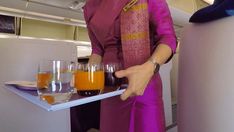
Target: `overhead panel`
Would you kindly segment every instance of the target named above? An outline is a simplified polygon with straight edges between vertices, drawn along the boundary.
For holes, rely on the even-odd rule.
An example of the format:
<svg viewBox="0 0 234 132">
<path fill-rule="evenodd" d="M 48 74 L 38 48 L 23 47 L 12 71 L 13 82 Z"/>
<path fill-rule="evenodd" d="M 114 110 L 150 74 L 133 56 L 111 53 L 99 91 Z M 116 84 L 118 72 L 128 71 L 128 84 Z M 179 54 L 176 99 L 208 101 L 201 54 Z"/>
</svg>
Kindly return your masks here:
<svg viewBox="0 0 234 132">
<path fill-rule="evenodd" d="M 0 13 L 3 14 L 14 16 L 23 17 L 27 18 L 43 20 L 47 21 L 60 23 L 73 25 L 80 26 L 86 26 L 85 23 L 82 10 L 82 3 L 84 6 L 85 0 L 1 0 L 0 3 Z M 184 25 L 188 24 L 189 16 L 190 18 L 191 14 L 177 8 L 170 6 L 169 7 L 173 19 L 174 27 L 175 27 L 177 36 L 180 36 L 179 33 L 181 29 Z"/>
<path fill-rule="evenodd" d="M 81 26 L 85 26 L 85 23 L 82 10 L 78 9 L 76 10 L 72 9 L 68 9 L 70 8 L 64 5 L 67 5 L 64 3 L 70 4 L 68 3 L 75 1 L 69 0 L 64 0 L 62 3 L 62 0 L 50 0 L 45 2 L 47 3 L 43 3 L 44 0 L 35 1 L 29 0 L 30 1 L 24 0 L 1 0 L 0 3 L 0 13 L 2 14 L 19 17 L 36 19 L 66 24 Z"/>
</svg>

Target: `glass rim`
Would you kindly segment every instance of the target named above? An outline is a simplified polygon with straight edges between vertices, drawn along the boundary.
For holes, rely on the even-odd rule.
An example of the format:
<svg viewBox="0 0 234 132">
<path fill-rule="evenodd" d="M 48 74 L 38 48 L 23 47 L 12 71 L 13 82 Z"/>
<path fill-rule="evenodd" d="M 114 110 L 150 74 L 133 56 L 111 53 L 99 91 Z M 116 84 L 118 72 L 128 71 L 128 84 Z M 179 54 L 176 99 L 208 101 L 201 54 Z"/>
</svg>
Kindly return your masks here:
<svg viewBox="0 0 234 132">
<path fill-rule="evenodd" d="M 103 63 L 76 63 L 75 68 L 76 70 L 87 71 L 93 71 L 104 70 L 104 68 Z"/>
<path fill-rule="evenodd" d="M 62 62 L 75 63 L 75 62 L 71 60 L 67 60 L 63 59 L 65 60 L 61 59 L 62 60 L 58 59 L 50 59 L 46 60 L 40 60 L 39 63 L 46 62 Z"/>
</svg>

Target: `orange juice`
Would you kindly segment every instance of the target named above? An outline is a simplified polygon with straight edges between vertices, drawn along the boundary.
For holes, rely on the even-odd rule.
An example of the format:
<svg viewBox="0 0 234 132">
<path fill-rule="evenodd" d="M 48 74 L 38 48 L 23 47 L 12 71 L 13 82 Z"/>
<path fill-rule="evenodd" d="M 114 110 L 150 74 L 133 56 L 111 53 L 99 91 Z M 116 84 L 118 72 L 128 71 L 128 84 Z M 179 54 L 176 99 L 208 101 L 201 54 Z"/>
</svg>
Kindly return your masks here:
<svg viewBox="0 0 234 132">
<path fill-rule="evenodd" d="M 75 79 L 75 85 L 74 83 L 75 89 L 76 87 L 78 91 L 83 91 L 96 90 L 100 90 L 100 91 L 104 89 L 104 72 L 100 70 L 92 72 L 88 71 L 84 71 L 78 70 L 74 73 Z"/>
<path fill-rule="evenodd" d="M 50 95 L 42 95 L 40 96 L 41 100 L 47 101 L 46 102 L 49 104 L 53 104 L 55 101 L 54 97 Z"/>
<path fill-rule="evenodd" d="M 52 78 L 52 74 L 50 73 L 42 72 L 44 73 L 38 73 L 37 76 L 37 87 L 40 88 L 48 88 L 49 82 Z"/>
</svg>

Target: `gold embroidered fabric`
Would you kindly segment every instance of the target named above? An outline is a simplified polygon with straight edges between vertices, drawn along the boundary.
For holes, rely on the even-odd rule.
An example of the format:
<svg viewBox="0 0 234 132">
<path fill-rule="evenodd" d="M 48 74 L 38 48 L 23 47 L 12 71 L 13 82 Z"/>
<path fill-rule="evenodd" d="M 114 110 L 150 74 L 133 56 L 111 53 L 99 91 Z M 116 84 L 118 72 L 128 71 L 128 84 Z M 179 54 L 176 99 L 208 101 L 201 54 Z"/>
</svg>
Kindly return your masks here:
<svg viewBox="0 0 234 132">
<path fill-rule="evenodd" d="M 149 21 L 148 4 L 147 0 L 139 0 L 126 11 L 123 10 L 121 14 L 121 20 L 120 24 L 121 30 L 121 38 L 123 54 L 125 68 L 135 65 L 141 64 L 145 62 L 150 56 L 150 48 L 149 27 Z"/>
</svg>

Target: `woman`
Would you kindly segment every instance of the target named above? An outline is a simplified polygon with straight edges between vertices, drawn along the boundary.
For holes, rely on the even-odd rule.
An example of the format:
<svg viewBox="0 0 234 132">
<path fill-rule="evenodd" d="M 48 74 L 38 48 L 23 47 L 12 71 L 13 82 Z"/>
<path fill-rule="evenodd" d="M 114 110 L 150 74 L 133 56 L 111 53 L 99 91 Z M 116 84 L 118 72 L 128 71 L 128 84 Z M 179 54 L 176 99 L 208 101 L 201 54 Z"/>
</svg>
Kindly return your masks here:
<svg viewBox="0 0 234 132">
<path fill-rule="evenodd" d="M 165 121 L 162 97 L 162 83 L 158 71 L 158 66 L 164 64 L 173 54 L 176 48 L 176 40 L 168 7 L 165 0 L 88 0 L 84 8 L 84 14 L 92 46 L 92 54 L 89 60 L 90 63 L 120 63 L 124 65 L 124 69 L 115 73 L 117 77 L 121 78 L 126 77 L 128 80 L 128 87 L 125 92 L 121 95 L 121 100 L 119 97 L 115 97 L 104 100 L 101 103 L 101 113 L 100 132 L 165 132 Z"/>
</svg>

